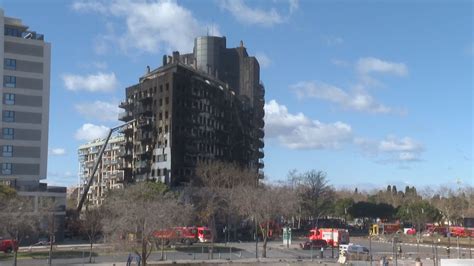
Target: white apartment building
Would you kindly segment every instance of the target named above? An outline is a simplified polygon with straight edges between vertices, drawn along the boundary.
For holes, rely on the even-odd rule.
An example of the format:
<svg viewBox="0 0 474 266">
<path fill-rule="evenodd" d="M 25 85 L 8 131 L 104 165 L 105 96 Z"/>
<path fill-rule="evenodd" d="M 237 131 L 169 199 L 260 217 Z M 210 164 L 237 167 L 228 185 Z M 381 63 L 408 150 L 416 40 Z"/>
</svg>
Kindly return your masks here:
<svg viewBox="0 0 474 266">
<path fill-rule="evenodd" d="M 40 180 L 46 179 L 47 175 L 48 138 L 50 82 L 51 44 L 44 41 L 44 36 L 28 29 L 28 26 L 24 25 L 20 19 L 4 16 L 4 11 L 0 8 L 0 54 L 2 58 L 0 62 L 0 77 L 2 86 L 0 107 L 2 114 L 0 121 L 0 143 L 1 149 L 0 164 L 1 168 L 0 175 L 0 182 L 9 184 L 21 191 L 29 191 L 38 189 Z"/>
<path fill-rule="evenodd" d="M 118 158 L 123 155 L 124 149 L 125 137 L 122 135 L 112 136 L 109 141 L 105 150 L 94 178 L 94 180 L 89 189 L 85 205 L 94 206 L 98 206 L 102 204 L 107 192 L 112 189 L 123 188 L 124 172 L 121 168 L 121 160 Z M 105 142 L 105 139 L 98 139 L 80 146 L 78 150 L 79 164 L 79 186 L 78 201 L 85 190 L 84 189 L 87 184 L 93 169 L 94 164 L 101 149 Z"/>
</svg>

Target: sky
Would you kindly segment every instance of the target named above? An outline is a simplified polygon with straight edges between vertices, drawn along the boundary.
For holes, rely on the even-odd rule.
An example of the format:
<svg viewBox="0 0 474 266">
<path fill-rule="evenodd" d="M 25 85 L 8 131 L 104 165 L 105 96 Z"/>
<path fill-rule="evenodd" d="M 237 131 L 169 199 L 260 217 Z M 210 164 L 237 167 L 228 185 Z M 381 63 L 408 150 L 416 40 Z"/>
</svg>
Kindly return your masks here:
<svg viewBox="0 0 474 266">
<path fill-rule="evenodd" d="M 473 64 L 474 56 L 473 1 L 464 0 L 445 1 L 303 0 L 223 0 L 181 1 L 149 0 L 71 0 L 0 0 L 6 16 L 18 17 L 33 30 L 45 34 L 46 41 L 52 44 L 51 94 L 48 172 L 47 182 L 51 184 L 69 186 L 77 184 L 78 163 L 77 150 L 79 145 L 105 134 L 108 128 L 117 125 L 118 103 L 125 98 L 125 87 L 136 84 L 148 65 L 155 68 L 160 66 L 162 55 L 177 50 L 183 53 L 191 52 L 194 37 L 205 35 L 227 36 L 227 47 L 237 47 L 242 39 L 250 55 L 256 56 L 261 65 L 261 79 L 265 86 L 265 174 L 268 181 L 285 180 L 289 171 L 293 169 L 303 172 L 313 169 L 325 171 L 332 186 L 368 189 L 394 184 L 401 186 L 474 185 L 473 147 Z"/>
</svg>

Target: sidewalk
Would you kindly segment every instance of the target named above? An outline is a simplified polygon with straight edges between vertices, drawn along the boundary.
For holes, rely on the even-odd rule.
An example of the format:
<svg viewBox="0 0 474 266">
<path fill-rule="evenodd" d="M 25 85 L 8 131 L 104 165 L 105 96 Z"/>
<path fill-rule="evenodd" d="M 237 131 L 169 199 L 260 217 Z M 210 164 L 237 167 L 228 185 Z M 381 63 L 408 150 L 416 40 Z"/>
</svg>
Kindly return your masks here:
<svg viewBox="0 0 474 266">
<path fill-rule="evenodd" d="M 332 266 L 339 265 L 338 263 L 328 262 L 309 261 L 309 260 L 304 261 L 300 260 L 292 259 L 282 259 L 262 258 L 256 259 L 255 258 L 251 259 L 227 260 L 186 260 L 168 261 L 153 261 L 147 262 L 147 265 L 157 265 L 161 266 L 168 265 L 211 265 L 215 266 L 222 265 L 228 265 L 230 264 L 235 266 L 264 265 L 273 265 L 277 266 L 296 265 L 308 266 L 318 264 L 323 264 L 328 266 Z M 106 263 L 102 264 L 98 263 L 90 264 L 85 264 L 84 265 L 107 266 L 126 266 L 126 262 L 119 262 L 115 263 Z M 75 264 L 78 266 L 83 265 L 83 264 Z"/>
</svg>

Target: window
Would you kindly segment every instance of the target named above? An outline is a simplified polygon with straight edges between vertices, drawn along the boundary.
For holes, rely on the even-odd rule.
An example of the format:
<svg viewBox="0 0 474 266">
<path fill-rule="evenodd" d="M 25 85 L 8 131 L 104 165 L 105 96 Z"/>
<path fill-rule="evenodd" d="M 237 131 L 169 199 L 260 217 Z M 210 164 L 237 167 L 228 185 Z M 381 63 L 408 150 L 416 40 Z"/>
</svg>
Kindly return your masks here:
<svg viewBox="0 0 474 266">
<path fill-rule="evenodd" d="M 2 156 L 5 157 L 12 157 L 13 150 L 13 146 L 9 145 L 4 145 L 2 149 L 3 149 L 2 152 Z"/>
<path fill-rule="evenodd" d="M 14 76 L 4 76 L 4 87 L 11 88 L 15 88 L 16 86 L 16 77 Z"/>
<path fill-rule="evenodd" d="M 169 104 L 169 97 L 166 97 L 165 100 L 165 104 Z"/>
<path fill-rule="evenodd" d="M 165 84 L 166 90 L 167 91 L 169 91 L 169 83 L 167 83 Z"/>
<path fill-rule="evenodd" d="M 12 128 L 3 128 L 2 132 L 3 134 L 3 139 L 14 139 L 14 129 Z"/>
<path fill-rule="evenodd" d="M 168 119 L 169 115 L 167 110 L 165 113 L 165 119 Z"/>
<path fill-rule="evenodd" d="M 4 93 L 4 104 L 9 105 L 14 105 L 15 103 L 15 94 L 6 93 L 5 95 Z"/>
<path fill-rule="evenodd" d="M 159 105 L 162 106 L 163 104 L 163 100 L 161 97 L 159 100 Z"/>
<path fill-rule="evenodd" d="M 159 88 L 160 92 L 163 92 L 163 85 L 160 85 Z"/>
<path fill-rule="evenodd" d="M 6 122 L 14 122 L 15 120 L 15 112 L 13 111 L 3 111 L 3 121 Z"/>
<path fill-rule="evenodd" d="M 4 69 L 16 70 L 16 59 L 12 59 L 6 58 L 4 60 Z"/>
<path fill-rule="evenodd" d="M 5 175 L 11 175 L 12 173 L 12 164 L 10 163 L 3 163 L 2 166 L 2 174 Z"/>
<path fill-rule="evenodd" d="M 19 29 L 15 28 L 5 27 L 4 30 L 4 35 L 9 36 L 17 37 L 21 37 L 22 36 L 22 32 Z"/>
</svg>

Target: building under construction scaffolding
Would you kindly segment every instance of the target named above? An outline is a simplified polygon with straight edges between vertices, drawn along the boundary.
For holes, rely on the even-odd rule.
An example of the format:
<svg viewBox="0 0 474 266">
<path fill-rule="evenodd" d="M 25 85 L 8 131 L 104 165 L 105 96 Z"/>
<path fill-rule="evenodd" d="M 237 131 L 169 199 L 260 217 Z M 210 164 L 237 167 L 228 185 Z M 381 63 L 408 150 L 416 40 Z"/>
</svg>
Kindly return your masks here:
<svg viewBox="0 0 474 266">
<path fill-rule="evenodd" d="M 238 48 L 226 48 L 226 37 L 205 36 L 196 38 L 193 53 L 181 55 L 174 51 L 172 56 L 164 56 L 162 66 L 152 71 L 148 66 L 145 75 L 139 78 L 139 83 L 126 89 L 126 99 L 119 106 L 125 110 L 119 115 L 119 120 L 126 122 L 136 120 L 123 130 L 125 141 L 120 163 L 120 167 L 129 181 L 158 180 L 175 187 L 191 180 L 198 162 L 211 162 L 215 160 L 234 162 L 254 170 L 263 178 L 264 116 L 264 87 L 259 78 L 259 64 L 255 57 L 249 56 L 242 42 Z"/>
</svg>

